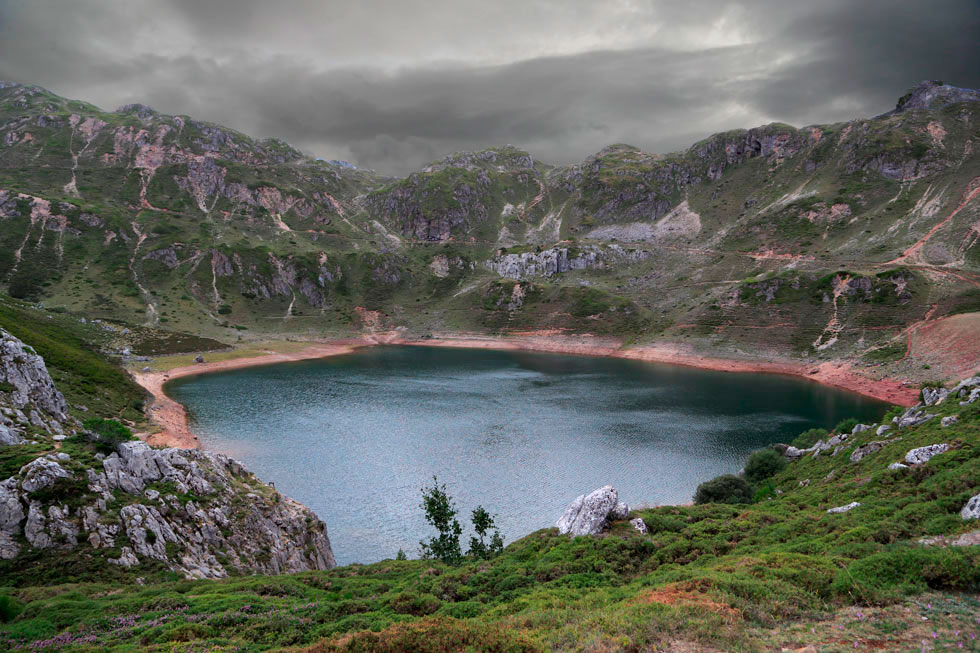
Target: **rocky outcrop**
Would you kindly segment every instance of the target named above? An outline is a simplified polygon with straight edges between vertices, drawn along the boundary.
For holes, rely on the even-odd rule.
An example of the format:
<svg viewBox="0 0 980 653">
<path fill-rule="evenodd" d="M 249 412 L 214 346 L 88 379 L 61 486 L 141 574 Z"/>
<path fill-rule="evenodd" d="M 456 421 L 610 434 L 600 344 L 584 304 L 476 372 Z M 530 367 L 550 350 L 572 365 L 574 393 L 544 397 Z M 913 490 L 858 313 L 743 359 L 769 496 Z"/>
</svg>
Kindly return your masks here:
<svg viewBox="0 0 980 653">
<path fill-rule="evenodd" d="M 949 389 L 938 387 L 927 387 L 922 389 L 922 395 L 923 403 L 927 406 L 937 405 L 943 402 L 950 393 Z"/>
<path fill-rule="evenodd" d="M 32 348 L 0 328 L 0 444 L 16 444 L 23 441 L 25 432 L 30 428 L 61 434 L 72 427 L 73 420 L 67 414 L 68 406 L 63 396 L 56 388 L 42 358 Z"/>
<path fill-rule="evenodd" d="M 936 417 L 936 414 L 927 413 L 923 410 L 921 404 L 908 409 L 903 415 L 893 418 L 893 422 L 900 428 L 907 428 L 920 425 Z"/>
<path fill-rule="evenodd" d="M 238 462 L 220 454 L 195 450 L 155 449 L 136 441 L 119 444 L 116 452 L 101 460 L 101 469 L 81 466 L 64 453 L 37 458 L 21 468 L 18 474 L 0 483 L 0 558 L 15 559 L 22 551 L 21 540 L 34 549 L 89 547 L 97 550 L 119 548 L 121 555 L 108 561 L 128 568 L 155 559 L 190 578 L 217 578 L 233 572 L 275 574 L 330 568 L 335 564 L 325 525 L 309 509 L 266 486 Z M 43 501 L 36 499 L 44 489 Z"/>
<path fill-rule="evenodd" d="M 939 81 L 925 80 L 912 89 L 898 100 L 896 107 L 891 113 L 900 113 L 913 110 L 935 110 L 957 102 L 971 101 L 975 102 L 980 101 L 980 94 L 977 90 L 961 88 L 949 85 Z"/>
<path fill-rule="evenodd" d="M 838 514 L 847 512 L 862 505 L 858 502 L 852 502 L 845 505 L 829 509 L 826 512 L 829 514 Z"/>
<path fill-rule="evenodd" d="M 618 501 L 618 491 L 611 486 L 604 486 L 588 494 L 577 497 L 569 506 L 556 524 L 560 534 L 566 534 L 574 536 L 583 535 L 592 535 L 600 533 L 604 528 L 611 515 L 623 514 L 622 518 L 628 516 L 629 509 Z"/>
<path fill-rule="evenodd" d="M 881 450 L 887 445 L 902 439 L 900 438 L 894 438 L 894 439 L 878 441 L 872 441 L 858 447 L 853 451 L 850 457 L 850 461 L 853 463 L 857 463 L 866 456 Z"/>
<path fill-rule="evenodd" d="M 949 450 L 949 445 L 942 443 L 917 448 L 910 450 L 905 457 L 905 462 L 910 465 L 916 465 L 923 464 L 935 456 L 944 453 Z"/>
<path fill-rule="evenodd" d="M 486 267 L 503 277 L 518 280 L 527 280 L 539 277 L 552 277 L 571 270 L 603 268 L 609 265 L 628 264 L 646 259 L 651 253 L 643 250 L 627 249 L 617 245 L 611 245 L 603 248 L 590 246 L 575 250 L 565 247 L 555 247 L 536 252 L 528 252 L 508 254 L 499 254 L 485 263 Z"/>
</svg>

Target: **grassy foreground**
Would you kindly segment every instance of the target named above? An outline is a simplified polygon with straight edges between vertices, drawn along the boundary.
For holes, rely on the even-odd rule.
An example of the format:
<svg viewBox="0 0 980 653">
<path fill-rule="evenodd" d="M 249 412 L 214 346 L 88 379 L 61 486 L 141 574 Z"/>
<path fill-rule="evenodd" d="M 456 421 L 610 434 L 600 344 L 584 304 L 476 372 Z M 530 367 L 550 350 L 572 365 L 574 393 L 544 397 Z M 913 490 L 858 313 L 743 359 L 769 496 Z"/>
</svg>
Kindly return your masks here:
<svg viewBox="0 0 980 653">
<path fill-rule="evenodd" d="M 388 561 L 288 576 L 122 584 L 117 580 L 55 586 L 6 588 L 8 622 L 0 626 L 0 647 L 104 649 L 251 650 L 310 645 L 315 650 L 534 650 L 765 649 L 813 645 L 819 650 L 954 648 L 979 651 L 980 547 L 925 546 L 917 541 L 924 536 L 953 536 L 979 528 L 980 524 L 962 520 L 958 512 L 980 489 L 980 401 L 962 408 L 953 397 L 928 411 L 939 415 L 925 424 L 876 437 L 873 429 L 853 436 L 842 451 L 797 460 L 757 488 L 754 503 L 671 506 L 633 512 L 646 522 L 651 534 L 642 536 L 625 522 L 615 523 L 605 536 L 569 539 L 545 528 L 509 545 L 498 558 L 450 567 L 428 560 Z M 889 470 L 911 448 L 946 442 L 951 449 L 916 468 Z M 854 464 L 849 454 L 863 442 L 901 437 Z M 827 514 L 827 509 L 856 501 L 862 505 L 842 514 Z M 956 414 L 960 422 L 943 428 L 939 418 Z"/>
</svg>

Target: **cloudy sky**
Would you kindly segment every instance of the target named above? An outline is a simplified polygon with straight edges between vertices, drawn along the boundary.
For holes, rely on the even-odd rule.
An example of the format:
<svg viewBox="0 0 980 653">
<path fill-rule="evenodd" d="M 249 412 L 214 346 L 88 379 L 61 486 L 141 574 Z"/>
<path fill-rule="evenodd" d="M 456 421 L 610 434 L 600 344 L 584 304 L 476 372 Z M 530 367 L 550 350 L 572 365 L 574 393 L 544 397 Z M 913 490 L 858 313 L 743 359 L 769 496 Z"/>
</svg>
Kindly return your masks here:
<svg viewBox="0 0 980 653">
<path fill-rule="evenodd" d="M 111 109 L 130 101 L 227 125 L 258 137 L 279 137 L 316 156 L 345 159 L 386 173 L 402 174 L 453 151 L 510 143 L 526 148 L 539 159 L 560 164 L 579 160 L 608 144 L 624 141 L 660 153 L 681 148 L 715 131 L 778 121 L 801 125 L 874 115 L 890 109 L 907 88 L 925 77 L 980 88 L 980 0 L 768 0 L 733 2 L 713 0 L 199 0 L 0 0 L 0 79 L 38 84 L 60 94 Z"/>
</svg>

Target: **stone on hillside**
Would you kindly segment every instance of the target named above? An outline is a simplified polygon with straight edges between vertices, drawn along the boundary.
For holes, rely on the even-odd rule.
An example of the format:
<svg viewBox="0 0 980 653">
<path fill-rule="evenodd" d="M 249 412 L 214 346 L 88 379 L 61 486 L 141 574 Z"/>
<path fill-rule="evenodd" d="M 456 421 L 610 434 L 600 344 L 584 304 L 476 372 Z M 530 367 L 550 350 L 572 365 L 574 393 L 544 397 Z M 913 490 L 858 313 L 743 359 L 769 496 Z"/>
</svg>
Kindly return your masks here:
<svg viewBox="0 0 980 653">
<path fill-rule="evenodd" d="M 199 364 L 205 362 L 203 355 L 199 355 L 195 357 L 194 362 Z"/>
<path fill-rule="evenodd" d="M 891 430 L 891 425 L 883 424 L 878 427 L 876 431 L 876 436 L 880 436 L 887 432 Z"/>
<path fill-rule="evenodd" d="M 950 393 L 962 397 L 970 393 L 971 389 L 980 387 L 980 375 L 977 375 L 963 380 L 951 389 Z"/>
<path fill-rule="evenodd" d="M 852 428 L 851 435 L 852 435 L 868 430 L 871 428 L 869 425 L 861 424 L 857 424 Z"/>
<path fill-rule="evenodd" d="M 618 502 L 614 508 L 609 512 L 608 519 L 611 520 L 624 520 L 628 518 L 630 510 L 629 506 L 622 502 Z"/>
<path fill-rule="evenodd" d="M 958 416 L 953 415 L 947 416 L 942 418 L 941 422 L 941 426 L 945 428 L 950 426 L 959 422 Z"/>
<path fill-rule="evenodd" d="M 971 404 L 979 398 L 980 398 L 980 387 L 975 387 L 969 391 L 968 395 L 962 395 L 966 396 L 966 400 L 960 402 L 960 406 L 965 406 Z"/>
<path fill-rule="evenodd" d="M 935 456 L 946 452 L 950 449 L 947 444 L 941 443 L 913 449 L 908 452 L 905 457 L 905 463 L 912 465 L 923 464 Z"/>
<path fill-rule="evenodd" d="M 878 441 L 872 441 L 858 447 L 853 451 L 850 457 L 850 461 L 853 463 L 857 463 L 864 457 L 879 451 L 887 445 L 900 440 L 902 438 L 894 438 L 894 439 Z"/>
<path fill-rule="evenodd" d="M 859 502 L 851 502 L 851 503 L 841 506 L 829 509 L 827 511 L 828 514 L 837 514 L 847 512 L 861 505 Z"/>
<path fill-rule="evenodd" d="M 785 457 L 792 460 L 798 459 L 804 455 L 805 451 L 798 448 L 790 445 L 785 449 L 784 454 Z"/>
<path fill-rule="evenodd" d="M 977 494 L 968 500 L 960 512 L 961 517 L 965 520 L 976 519 L 980 519 L 980 494 Z"/>
<path fill-rule="evenodd" d="M 32 493 L 51 486 L 60 478 L 68 478 L 73 475 L 56 462 L 45 457 L 41 457 L 34 460 L 21 468 L 19 474 L 21 478 L 20 486 L 26 493 Z"/>
<path fill-rule="evenodd" d="M 648 530 L 646 525 L 642 518 L 634 518 L 629 522 L 636 530 L 642 534 L 647 534 Z"/>
<path fill-rule="evenodd" d="M 0 424 L 0 446 L 22 444 L 25 440 L 9 427 L 1 423 Z"/>
<path fill-rule="evenodd" d="M 919 425 L 928 421 L 935 417 L 935 414 L 926 413 L 921 409 L 917 407 L 912 407 L 906 411 L 903 415 L 897 418 L 897 424 L 899 428 L 907 428 Z"/>
<path fill-rule="evenodd" d="M 908 466 L 902 463 L 898 462 L 891 463 L 893 464 L 888 465 L 888 469 L 891 470 L 895 470 L 908 469 Z"/>
<path fill-rule="evenodd" d="M 950 389 L 927 387 L 922 389 L 922 396 L 924 404 L 927 406 L 937 405 L 943 402 L 946 397 L 950 394 Z"/>
<path fill-rule="evenodd" d="M 559 534 L 582 535 L 590 535 L 600 533 L 605 525 L 610 512 L 615 508 L 618 502 L 618 491 L 611 486 L 605 486 L 585 495 L 579 496 L 571 503 L 557 523 Z"/>
</svg>

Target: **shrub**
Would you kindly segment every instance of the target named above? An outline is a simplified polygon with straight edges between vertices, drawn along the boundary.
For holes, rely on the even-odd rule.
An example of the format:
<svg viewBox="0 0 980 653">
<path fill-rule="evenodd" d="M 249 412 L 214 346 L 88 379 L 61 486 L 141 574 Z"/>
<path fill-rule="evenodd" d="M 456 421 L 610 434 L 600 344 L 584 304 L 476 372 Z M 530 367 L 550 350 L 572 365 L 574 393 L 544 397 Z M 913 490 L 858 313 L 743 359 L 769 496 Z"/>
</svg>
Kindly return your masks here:
<svg viewBox="0 0 980 653">
<path fill-rule="evenodd" d="M 857 419 L 853 418 L 848 418 L 840 422 L 834 427 L 833 432 L 839 434 L 849 434 L 858 423 L 859 423 Z"/>
<path fill-rule="evenodd" d="M 786 467 L 787 463 L 786 459 L 780 453 L 773 449 L 764 449 L 755 452 L 750 456 L 745 466 L 745 478 L 752 484 L 757 484 L 773 476 L 781 471 Z"/>
<path fill-rule="evenodd" d="M 694 496 L 694 504 L 717 503 L 746 503 L 751 502 L 753 496 L 751 488 L 745 480 L 737 476 L 728 474 L 716 477 L 699 485 Z"/>
<path fill-rule="evenodd" d="M 802 449 L 806 449 L 814 445 L 819 440 L 825 437 L 828 433 L 826 429 L 820 428 L 814 428 L 803 432 L 796 437 L 791 443 L 792 446 Z"/>
<path fill-rule="evenodd" d="M 83 424 L 84 428 L 98 436 L 99 449 L 114 450 L 120 443 L 133 440 L 135 439 L 131 431 L 126 427 L 117 421 L 110 419 L 93 418 L 86 420 Z"/>
<path fill-rule="evenodd" d="M 0 596 L 0 623 L 8 623 L 17 617 L 23 610 L 23 604 L 16 598 L 5 594 Z"/>
</svg>

